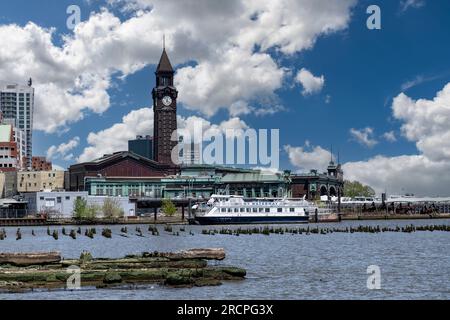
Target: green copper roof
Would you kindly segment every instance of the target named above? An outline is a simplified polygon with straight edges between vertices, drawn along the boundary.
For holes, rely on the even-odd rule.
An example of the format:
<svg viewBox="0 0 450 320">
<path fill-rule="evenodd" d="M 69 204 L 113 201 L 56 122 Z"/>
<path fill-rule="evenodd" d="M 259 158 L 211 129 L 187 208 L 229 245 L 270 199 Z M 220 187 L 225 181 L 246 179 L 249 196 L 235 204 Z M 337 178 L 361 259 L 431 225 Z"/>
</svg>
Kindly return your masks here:
<svg viewBox="0 0 450 320">
<path fill-rule="evenodd" d="M 278 182 L 283 181 L 283 177 L 278 175 L 273 174 L 251 173 L 229 173 L 224 176 L 221 180 L 222 183 L 243 182 Z"/>
</svg>

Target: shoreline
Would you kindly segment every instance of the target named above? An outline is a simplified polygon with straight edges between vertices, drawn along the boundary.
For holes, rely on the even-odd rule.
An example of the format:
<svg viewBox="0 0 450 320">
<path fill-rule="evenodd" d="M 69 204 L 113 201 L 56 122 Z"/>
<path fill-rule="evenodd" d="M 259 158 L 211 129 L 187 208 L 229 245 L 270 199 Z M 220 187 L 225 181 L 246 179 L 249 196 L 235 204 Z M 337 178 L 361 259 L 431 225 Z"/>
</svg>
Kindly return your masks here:
<svg viewBox="0 0 450 320">
<path fill-rule="evenodd" d="M 385 215 L 378 214 L 376 215 L 341 215 L 341 221 L 363 221 L 386 220 L 427 220 L 446 219 L 450 219 L 450 214 L 436 214 L 432 215 L 428 214 L 418 214 L 414 215 L 402 214 L 404 215 L 398 214 L 391 214 Z"/>
<path fill-rule="evenodd" d="M 122 285 L 141 285 L 153 283 L 171 287 L 181 287 L 188 288 L 206 286 L 218 286 L 227 281 L 238 281 L 245 280 L 247 271 L 240 267 L 217 264 L 209 265 L 208 260 L 221 261 L 225 259 L 225 252 L 223 248 L 205 248 L 201 249 L 192 249 L 176 252 L 144 252 L 140 254 L 127 255 L 121 258 L 93 258 L 89 252 L 83 251 L 78 259 L 64 259 L 59 252 L 0 253 L 0 292 L 24 292 L 36 289 L 48 289 L 65 288 L 80 289 L 87 286 L 93 286 L 104 289 Z M 73 278 L 78 276 L 78 284 L 74 287 Z"/>
<path fill-rule="evenodd" d="M 174 217 L 172 218 L 161 218 L 155 221 L 153 218 L 147 219 L 135 219 L 114 221 L 108 220 L 101 220 L 85 222 L 75 221 L 71 220 L 51 221 L 33 218 L 13 219 L 0 219 L 0 227 L 24 227 L 53 226 L 74 226 L 125 225 L 188 225 L 188 220 Z M 334 218 L 324 217 L 321 219 L 319 215 L 319 221 L 310 220 L 310 223 L 336 223 L 344 221 L 368 221 L 391 220 L 425 220 L 450 219 L 450 214 L 436 214 L 432 215 L 426 214 L 411 215 L 391 214 L 386 215 L 376 214 L 361 215 L 351 214 L 341 214 L 340 218 Z"/>
</svg>

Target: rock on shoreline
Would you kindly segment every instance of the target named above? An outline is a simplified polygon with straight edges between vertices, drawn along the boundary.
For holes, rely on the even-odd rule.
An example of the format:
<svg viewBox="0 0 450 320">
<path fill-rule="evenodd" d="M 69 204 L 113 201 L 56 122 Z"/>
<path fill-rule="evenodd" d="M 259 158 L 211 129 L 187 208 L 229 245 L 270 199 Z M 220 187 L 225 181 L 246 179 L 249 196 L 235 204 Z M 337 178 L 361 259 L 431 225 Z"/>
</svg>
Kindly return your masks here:
<svg viewBox="0 0 450 320">
<path fill-rule="evenodd" d="M 95 286 L 104 288 L 120 285 L 130 285 L 150 283 L 158 283 L 164 285 L 190 287 L 194 286 L 219 285 L 224 281 L 235 280 L 243 280 L 246 275 L 246 270 L 238 267 L 217 265 L 213 266 L 208 266 L 207 260 L 225 260 L 225 253 L 224 249 L 209 248 L 207 249 L 194 249 L 171 253 L 162 253 L 156 252 L 137 255 L 130 255 L 120 259 L 94 258 L 85 252 L 81 255 L 80 259 L 63 260 L 58 252 L 40 253 L 0 253 L 0 290 L 7 291 L 20 291 L 40 288 L 44 289 L 59 288 L 66 288 L 68 281 L 73 274 L 69 269 L 80 268 L 80 286 Z"/>
</svg>

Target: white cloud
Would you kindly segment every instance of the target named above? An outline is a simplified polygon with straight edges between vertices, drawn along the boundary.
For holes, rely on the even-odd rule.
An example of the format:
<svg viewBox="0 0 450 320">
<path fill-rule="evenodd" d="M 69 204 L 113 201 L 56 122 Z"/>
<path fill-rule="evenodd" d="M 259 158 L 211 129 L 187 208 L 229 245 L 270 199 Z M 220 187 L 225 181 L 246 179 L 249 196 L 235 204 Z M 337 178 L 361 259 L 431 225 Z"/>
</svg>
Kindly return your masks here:
<svg viewBox="0 0 450 320">
<path fill-rule="evenodd" d="M 279 68 L 268 54 L 253 53 L 237 48 L 232 48 L 222 53 L 217 61 L 205 61 L 193 67 L 187 67 L 179 69 L 176 75 L 175 84 L 181 93 L 180 100 L 189 109 L 199 111 L 207 116 L 213 116 L 220 108 L 230 108 L 232 115 L 249 113 L 247 102 L 253 100 L 259 100 L 260 104 L 265 102 L 261 98 L 272 98 L 275 90 L 281 87 L 284 74 L 283 69 Z"/>
<path fill-rule="evenodd" d="M 309 142 L 305 142 L 305 146 L 301 147 L 295 147 L 288 145 L 284 146 L 284 150 L 288 153 L 289 159 L 292 164 L 302 172 L 308 172 L 312 169 L 316 169 L 320 172 L 324 172 L 328 165 L 331 158 L 331 151 L 326 150 L 319 146 L 311 146 Z"/>
<path fill-rule="evenodd" d="M 442 90 L 438 92 L 433 100 L 422 99 L 414 100 L 402 93 L 394 98 L 392 107 L 394 117 L 404 122 L 401 128 L 402 134 L 409 140 L 415 142 L 419 151 L 432 160 L 437 161 L 450 160 L 450 82 Z"/>
<path fill-rule="evenodd" d="M 389 142 L 393 142 L 397 141 L 397 139 L 395 135 L 394 131 L 388 131 L 390 132 L 385 132 L 382 136 L 385 140 Z"/>
<path fill-rule="evenodd" d="M 66 169 L 61 166 L 56 164 L 52 164 L 52 170 L 55 171 L 66 171 Z"/>
<path fill-rule="evenodd" d="M 258 0 L 245 1 L 241 0 L 178 0 L 170 1 L 148 0 L 107 0 L 112 5 L 124 5 L 130 17 L 122 21 L 106 9 L 91 14 L 89 18 L 77 26 L 73 33 L 63 36 L 60 45 L 55 44 L 55 29 L 46 29 L 31 22 L 23 26 L 13 24 L 0 26 L 0 39 L 9 45 L 0 47 L 0 74 L 8 74 L 8 80 L 23 83 L 30 77 L 34 79 L 36 94 L 35 128 L 51 133 L 68 128 L 73 123 L 83 119 L 86 112 L 103 113 L 110 107 L 110 97 L 108 91 L 112 86 L 113 82 L 130 75 L 148 65 L 157 63 L 161 52 L 161 35 L 166 34 L 168 51 L 174 64 L 193 62 L 193 65 L 182 67 L 177 72 L 177 84 L 181 92 L 179 100 L 189 108 L 210 116 L 223 108 L 231 111 L 233 116 L 251 111 L 258 113 L 258 102 L 263 105 L 263 113 L 275 110 L 267 107 L 267 103 L 272 104 L 276 90 L 282 86 L 286 71 L 267 53 L 269 49 L 275 49 L 287 56 L 312 47 L 318 37 L 345 29 L 350 19 L 350 11 L 357 0 L 286 0 L 282 1 Z M 250 102 L 254 108 L 247 108 Z"/>
<path fill-rule="evenodd" d="M 365 161 L 352 162 L 344 164 L 345 178 L 357 180 L 371 185 L 379 192 L 383 192 L 386 188 L 389 193 L 414 193 L 418 195 L 428 195 L 433 196 L 437 195 L 446 196 L 450 195 L 450 144 L 450 86 L 450 82 L 431 100 L 423 99 L 414 100 L 402 93 L 395 98 L 392 107 L 394 117 L 404 122 L 401 128 L 403 134 L 408 140 L 415 142 L 420 154 L 416 155 L 405 155 L 393 157 L 377 156 Z"/>
<path fill-rule="evenodd" d="M 82 153 L 78 158 L 78 162 L 82 162 L 91 161 L 104 155 L 120 151 L 126 151 L 128 148 L 128 141 L 133 139 L 138 135 L 148 135 L 153 136 L 153 108 L 142 108 L 132 111 L 123 117 L 122 122 L 114 124 L 113 126 L 98 132 L 91 132 L 88 136 L 87 141 L 89 145 L 85 148 Z M 193 137 L 195 127 L 201 126 L 204 133 L 225 133 L 227 129 L 245 130 L 249 127 L 245 122 L 236 117 L 223 121 L 218 124 L 214 124 L 200 117 L 192 116 L 186 118 L 179 116 L 177 120 L 179 129 L 185 129 L 190 132 Z"/>
<path fill-rule="evenodd" d="M 310 71 L 304 68 L 302 68 L 298 73 L 295 80 L 303 86 L 303 90 L 302 94 L 306 96 L 306 95 L 310 95 L 321 91 L 325 83 L 325 79 L 323 75 L 319 77 L 314 76 Z"/>
<path fill-rule="evenodd" d="M 350 129 L 350 133 L 353 139 L 357 142 L 366 147 L 370 148 L 376 145 L 379 142 L 373 137 L 374 135 L 373 128 L 367 127 L 366 128 L 360 129 L 360 130 L 352 128 Z"/>
<path fill-rule="evenodd" d="M 405 155 L 394 157 L 376 156 L 366 161 L 350 162 L 343 165 L 345 179 L 360 181 L 373 187 L 379 194 L 386 190 L 390 194 L 399 194 L 412 193 L 419 196 L 450 196 L 450 175 L 444 173 L 450 172 L 450 162 L 438 162 L 432 161 L 423 155 Z"/>
<path fill-rule="evenodd" d="M 78 158 L 78 162 L 82 162 L 91 161 L 104 155 L 120 151 L 124 151 L 128 150 L 128 141 L 136 138 L 137 135 L 153 135 L 153 110 L 150 108 L 142 108 L 140 109 L 131 111 L 131 112 L 123 117 L 121 123 L 117 123 L 109 128 L 96 132 L 92 132 L 88 135 L 87 140 L 89 146 L 86 147 Z"/>
<path fill-rule="evenodd" d="M 420 74 L 418 77 L 417 75 L 414 79 L 404 82 L 401 86 L 401 90 L 404 91 L 405 91 L 418 85 L 419 85 L 425 81 L 427 80 L 422 76 Z"/>
<path fill-rule="evenodd" d="M 56 159 L 60 158 L 66 161 L 70 160 L 73 158 L 73 154 L 68 152 L 70 152 L 71 151 L 79 145 L 80 139 L 79 137 L 74 137 L 74 138 L 67 142 L 68 143 L 63 143 L 58 146 L 54 145 L 50 147 L 47 151 L 47 159 L 50 160 Z"/>
<path fill-rule="evenodd" d="M 401 12 L 405 12 L 406 11 L 410 8 L 420 8 L 424 6 L 425 6 L 426 2 L 423 0 L 402 0 L 400 3 L 400 8 Z"/>
</svg>

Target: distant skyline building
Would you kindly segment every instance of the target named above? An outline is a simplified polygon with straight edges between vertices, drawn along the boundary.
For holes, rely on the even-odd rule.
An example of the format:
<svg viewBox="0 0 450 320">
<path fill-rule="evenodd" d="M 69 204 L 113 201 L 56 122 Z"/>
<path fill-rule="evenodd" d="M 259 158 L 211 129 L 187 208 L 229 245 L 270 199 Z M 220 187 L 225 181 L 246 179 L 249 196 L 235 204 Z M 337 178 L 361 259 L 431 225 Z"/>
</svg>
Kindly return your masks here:
<svg viewBox="0 0 450 320">
<path fill-rule="evenodd" d="M 15 127 L 23 131 L 25 135 L 26 148 L 25 156 L 27 160 L 26 167 L 31 169 L 32 161 L 32 141 L 33 123 L 34 101 L 34 89 L 32 86 L 32 80 L 30 79 L 27 85 L 21 85 L 14 83 L 10 83 L 0 82 L 0 111 L 2 111 L 4 120 L 9 121 Z"/>
<path fill-rule="evenodd" d="M 139 135 L 133 140 L 129 140 L 128 143 L 128 151 L 149 159 L 153 160 L 153 139 L 152 137 L 148 135 L 144 137 L 144 136 Z"/>
<path fill-rule="evenodd" d="M 200 164 L 201 160 L 200 156 L 201 148 L 201 144 L 199 143 L 192 142 L 190 143 L 184 143 L 179 153 L 179 160 L 181 164 L 188 165 L 193 165 Z M 182 142 L 182 136 L 179 141 Z"/>
</svg>

